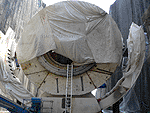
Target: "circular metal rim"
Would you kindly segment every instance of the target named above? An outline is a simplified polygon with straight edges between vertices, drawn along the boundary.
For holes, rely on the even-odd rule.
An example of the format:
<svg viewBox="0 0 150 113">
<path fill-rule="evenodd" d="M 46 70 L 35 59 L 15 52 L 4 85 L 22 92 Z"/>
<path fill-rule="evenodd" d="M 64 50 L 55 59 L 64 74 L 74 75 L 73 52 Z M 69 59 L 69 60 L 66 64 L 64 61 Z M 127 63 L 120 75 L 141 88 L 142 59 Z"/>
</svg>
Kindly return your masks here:
<svg viewBox="0 0 150 113">
<path fill-rule="evenodd" d="M 38 60 L 42 66 L 46 68 L 48 71 L 53 73 L 59 76 L 64 76 L 64 77 L 68 76 L 66 75 L 67 71 L 67 69 L 62 69 L 58 67 L 60 66 L 65 68 L 68 66 L 64 64 L 62 64 L 56 61 L 49 55 L 47 54 L 49 53 L 47 53 L 43 55 L 39 57 L 38 56 Z M 74 67 L 75 67 L 73 70 L 73 76 L 81 75 L 82 74 L 86 72 L 90 69 L 94 67 L 96 64 L 97 63 L 89 63 L 91 64 L 86 64 L 78 66 L 75 65 Z M 47 56 L 48 56 L 49 61 L 44 57 Z M 51 62 L 55 64 L 55 66 L 50 63 Z"/>
</svg>

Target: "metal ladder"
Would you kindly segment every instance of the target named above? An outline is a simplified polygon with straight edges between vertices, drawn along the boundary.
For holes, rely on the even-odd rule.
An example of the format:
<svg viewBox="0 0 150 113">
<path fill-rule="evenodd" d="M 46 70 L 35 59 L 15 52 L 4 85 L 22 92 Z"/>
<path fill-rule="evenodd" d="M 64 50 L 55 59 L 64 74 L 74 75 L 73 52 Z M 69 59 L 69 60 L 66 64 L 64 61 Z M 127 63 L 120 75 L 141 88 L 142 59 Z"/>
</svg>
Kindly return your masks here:
<svg viewBox="0 0 150 113">
<path fill-rule="evenodd" d="M 65 105 L 65 113 L 71 113 L 72 99 L 72 83 L 73 69 L 73 65 L 71 64 L 72 65 L 67 64 L 67 74 L 66 87 L 66 92 Z"/>
</svg>

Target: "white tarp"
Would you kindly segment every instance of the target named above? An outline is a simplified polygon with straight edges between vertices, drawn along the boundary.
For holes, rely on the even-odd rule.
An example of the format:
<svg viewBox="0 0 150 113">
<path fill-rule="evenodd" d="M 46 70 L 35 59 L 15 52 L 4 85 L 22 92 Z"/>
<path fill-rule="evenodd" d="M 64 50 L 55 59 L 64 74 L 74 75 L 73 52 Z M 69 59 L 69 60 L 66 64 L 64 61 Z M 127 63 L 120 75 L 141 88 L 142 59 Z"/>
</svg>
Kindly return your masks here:
<svg viewBox="0 0 150 113">
<path fill-rule="evenodd" d="M 32 59 L 38 56 L 42 55 L 51 50 L 53 50 L 58 53 L 71 59 L 76 63 L 89 63 L 93 62 L 100 63 L 116 63 L 120 64 L 122 53 L 122 37 L 120 32 L 116 24 L 112 18 L 104 11 L 100 8 L 94 5 L 85 2 L 77 1 L 66 1 L 58 3 L 47 7 L 42 10 L 31 19 L 24 29 L 24 31 L 18 43 L 17 50 L 17 56 L 20 63 L 22 63 Z"/>
<path fill-rule="evenodd" d="M 9 94 L 11 97 L 15 98 L 20 101 L 23 102 L 23 99 L 29 99 L 34 96 L 26 89 L 24 87 L 20 81 L 19 80 L 19 79 L 13 77 L 13 73 L 12 75 L 10 69 L 15 70 L 14 68 L 15 68 L 13 61 L 9 60 L 8 57 L 8 53 L 7 55 L 8 49 L 11 50 L 10 56 L 9 56 L 10 58 L 14 57 L 15 47 L 16 49 L 15 44 L 16 46 L 14 37 L 15 35 L 15 34 L 13 30 L 9 27 L 8 31 L 7 32 L 5 36 L 4 34 L 0 40 L 0 80 L 1 84 L 0 85 L 4 85 L 1 87 L 4 92 L 5 93 Z M 9 61 L 13 62 L 11 63 L 7 62 Z M 8 66 L 11 65 L 12 67 L 12 68 Z"/>
<path fill-rule="evenodd" d="M 123 74 L 125 78 L 131 78 L 128 76 L 132 76 L 131 81 L 131 83 L 127 83 L 127 81 L 124 85 L 123 83 L 124 87 L 129 87 L 133 86 L 133 85 L 137 79 L 140 73 L 144 62 L 145 54 L 145 37 L 144 32 L 142 28 L 142 26 L 139 26 L 134 23 L 132 23 L 130 28 L 130 32 L 127 40 L 128 54 L 128 63 L 127 68 L 122 71 L 124 71 Z"/>
<path fill-rule="evenodd" d="M 139 74 L 140 74 L 144 61 L 145 55 L 145 45 L 146 45 L 145 41 L 145 37 L 144 32 L 141 26 L 140 27 L 137 25 L 133 23 L 131 24 L 130 30 L 129 37 L 127 41 L 128 51 L 129 49 L 128 63 L 127 67 L 124 71 L 124 76 L 128 77 L 130 82 L 124 82 L 124 86 L 126 87 L 128 86 L 132 87 L 128 93 L 124 96 L 123 101 L 120 105 L 120 110 L 126 112 L 135 112 L 139 110 L 140 110 L 140 106 L 135 93 L 134 89 L 135 83 L 137 79 Z M 132 76 L 132 78 L 129 77 Z"/>
<path fill-rule="evenodd" d="M 120 99 L 122 96 L 126 94 L 126 91 L 129 91 L 132 88 L 136 81 L 140 73 L 144 62 L 145 54 L 145 39 L 144 32 L 141 26 L 139 26 L 134 23 L 132 23 L 130 29 L 129 35 L 127 40 L 128 54 L 128 62 L 127 66 L 123 71 L 123 76 L 116 84 L 111 90 L 102 97 L 101 98 L 100 105 L 102 109 L 104 109 L 110 106 Z M 119 96 L 114 96 L 113 94 L 117 93 L 119 90 Z M 96 98 L 98 98 L 101 96 L 99 95 L 98 94 Z M 99 93 L 100 90 L 99 89 L 97 93 Z M 129 90 L 125 90 L 128 89 L 130 89 Z M 122 109 L 124 109 L 123 107 Z"/>
</svg>

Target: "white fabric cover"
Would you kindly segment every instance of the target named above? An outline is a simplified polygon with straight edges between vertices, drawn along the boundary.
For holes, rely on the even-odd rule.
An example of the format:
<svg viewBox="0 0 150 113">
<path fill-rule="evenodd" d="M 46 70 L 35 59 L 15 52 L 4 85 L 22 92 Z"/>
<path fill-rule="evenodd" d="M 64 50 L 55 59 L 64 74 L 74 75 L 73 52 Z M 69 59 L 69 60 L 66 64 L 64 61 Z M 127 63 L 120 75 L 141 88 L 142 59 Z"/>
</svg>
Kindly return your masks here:
<svg viewBox="0 0 150 113">
<path fill-rule="evenodd" d="M 116 102 L 117 101 L 131 89 L 134 85 L 140 73 L 144 62 L 145 54 L 145 39 L 144 32 L 141 26 L 139 26 L 134 23 L 132 23 L 130 27 L 130 30 L 129 35 L 127 40 L 128 54 L 128 62 L 127 66 L 123 71 L 123 76 L 109 92 L 105 94 L 105 95 L 100 102 L 100 105 L 102 109 L 104 109 L 110 106 Z M 114 94 L 118 92 L 119 90 L 120 96 L 118 96 L 110 95 L 114 93 Z M 130 89 L 128 90 L 126 92 L 126 89 Z"/>
<path fill-rule="evenodd" d="M 144 62 L 145 54 L 145 37 L 144 32 L 142 28 L 142 26 L 139 26 L 134 23 L 132 23 L 130 29 L 129 35 L 127 40 L 128 54 L 128 63 L 127 68 L 122 71 L 124 71 L 123 74 L 125 78 L 130 77 L 128 76 L 132 76 L 131 81 L 131 83 L 127 83 L 128 85 L 126 86 L 133 86 L 133 85 L 137 79 L 140 73 Z M 125 87 L 125 84 L 124 85 Z"/>
<path fill-rule="evenodd" d="M 130 25 L 130 30 L 129 35 L 127 40 L 128 56 L 128 62 L 127 66 L 123 71 L 123 76 L 116 84 L 112 90 L 108 93 L 107 94 L 107 95 L 113 92 L 115 88 L 116 88 L 121 85 L 122 86 L 126 88 L 131 88 L 133 86 L 137 79 L 140 73 L 144 62 L 145 54 L 145 39 L 144 32 L 141 26 L 139 26 L 136 24 L 132 22 L 131 27 Z M 126 80 L 123 80 L 124 79 Z"/>
<path fill-rule="evenodd" d="M 140 106 L 134 90 L 135 83 L 137 79 L 139 74 L 140 74 L 144 61 L 145 55 L 145 45 L 146 45 L 145 41 L 145 37 L 144 32 L 141 26 L 140 27 L 134 23 L 133 22 L 130 28 L 130 32 L 129 37 L 127 41 L 127 44 L 129 52 L 128 63 L 127 67 L 124 71 L 124 76 L 128 77 L 130 82 L 123 83 L 124 88 L 125 87 L 129 87 L 128 86 L 132 87 L 129 92 L 125 95 L 121 104 L 120 105 L 120 110 L 126 112 L 135 112 L 139 110 L 140 110 Z M 132 77 L 132 78 L 130 77 L 131 75 Z"/>
<path fill-rule="evenodd" d="M 3 92 L 8 94 L 12 97 L 15 98 L 21 102 L 23 102 L 23 99 L 29 99 L 34 96 L 22 85 L 22 84 L 19 79 L 13 77 L 13 75 L 11 73 L 10 69 L 9 65 L 12 65 L 12 68 L 11 69 L 14 70 L 15 68 L 13 60 L 12 63 L 8 63 L 8 58 L 7 58 L 8 56 L 7 55 L 8 49 L 11 50 L 10 58 L 14 57 L 15 47 L 16 49 L 15 44 L 16 46 L 14 37 L 15 35 L 15 34 L 13 30 L 9 27 L 8 31 L 7 32 L 5 36 L 4 34 L 0 40 L 0 81 L 2 86 L 0 86 L 0 89 L 1 87 Z"/>
<path fill-rule="evenodd" d="M 18 43 L 17 50 L 17 56 L 20 63 L 22 63 L 32 59 L 38 56 L 42 55 L 51 50 L 53 50 L 58 53 L 69 58 L 75 62 L 73 63 L 89 63 L 93 62 L 100 63 L 120 63 L 121 58 L 122 54 L 122 37 L 120 32 L 116 24 L 112 18 L 104 11 L 100 8 L 92 4 L 80 1 L 64 1 L 47 7 L 42 10 L 31 19 L 24 29 L 24 31 Z"/>
</svg>

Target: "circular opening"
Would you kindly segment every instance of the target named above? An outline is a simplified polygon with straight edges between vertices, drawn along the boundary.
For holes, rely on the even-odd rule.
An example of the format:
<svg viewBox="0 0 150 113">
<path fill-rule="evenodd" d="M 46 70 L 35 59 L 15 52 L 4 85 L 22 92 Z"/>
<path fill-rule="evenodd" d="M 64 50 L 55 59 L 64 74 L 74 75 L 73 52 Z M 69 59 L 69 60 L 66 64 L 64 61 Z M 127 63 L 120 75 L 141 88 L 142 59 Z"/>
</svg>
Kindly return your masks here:
<svg viewBox="0 0 150 113">
<path fill-rule="evenodd" d="M 52 50 L 53 51 L 51 51 L 47 54 L 51 55 L 52 58 L 57 62 L 63 64 L 71 64 L 73 61 L 70 59 L 57 53 Z"/>
<path fill-rule="evenodd" d="M 52 73 L 57 74 L 55 75 L 66 76 L 67 70 L 67 64 L 72 64 L 73 61 L 70 59 L 57 53 L 54 51 L 49 51 L 49 52 L 39 57 L 38 59 L 42 66 L 43 66 L 49 71 Z M 86 72 L 88 70 L 95 66 L 95 63 L 92 63 L 88 64 L 81 65 L 77 66 L 79 65 L 74 65 L 73 71 L 73 73 L 74 71 L 73 76 L 79 75 Z"/>
</svg>

